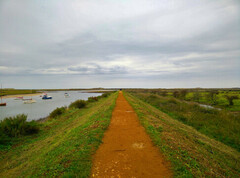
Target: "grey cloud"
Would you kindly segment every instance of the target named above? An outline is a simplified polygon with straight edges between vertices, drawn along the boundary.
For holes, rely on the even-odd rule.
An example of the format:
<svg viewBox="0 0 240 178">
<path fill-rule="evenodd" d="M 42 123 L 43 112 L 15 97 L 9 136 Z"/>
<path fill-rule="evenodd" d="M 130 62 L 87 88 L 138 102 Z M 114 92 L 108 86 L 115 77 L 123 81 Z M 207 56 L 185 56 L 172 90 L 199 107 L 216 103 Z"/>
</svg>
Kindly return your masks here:
<svg viewBox="0 0 240 178">
<path fill-rule="evenodd" d="M 108 74 L 106 75 L 113 74 L 126 74 L 128 73 L 126 69 L 126 68 L 120 66 L 106 67 L 101 66 L 96 64 L 88 64 L 88 66 L 86 67 L 81 66 L 73 67 L 69 67 L 68 70 L 71 71 L 77 72 L 77 74 L 91 75 Z"/>
<path fill-rule="evenodd" d="M 5 0 L 0 2 L 0 78 L 7 84 L 5 77 L 15 75 L 15 81 L 20 74 L 35 82 L 36 75 L 39 80 L 46 80 L 45 76 L 63 75 L 69 86 L 75 86 L 73 76 L 85 77 L 83 81 L 88 81 L 88 77 L 98 85 L 102 84 L 106 86 L 117 85 L 115 80 L 134 86 L 144 86 L 146 82 L 151 86 L 166 85 L 169 79 L 169 87 L 175 84 L 179 85 L 178 81 L 185 81 L 187 76 L 195 84 L 198 80 L 200 85 L 204 85 L 203 81 L 213 80 L 207 84 L 211 85 L 221 77 L 228 81 L 226 86 L 240 85 L 240 61 L 240 5 L 237 0 L 223 1 L 223 0 L 211 2 L 206 0 L 196 2 L 190 1 L 176 1 L 172 2 L 163 0 L 159 1 L 132 0 L 125 3 L 103 1 L 101 5 L 98 1 L 68 1 L 62 0 L 60 4 L 53 1 L 45 2 L 39 1 L 20 3 L 16 0 L 9 1 Z M 92 77 L 98 77 L 102 80 L 96 80 Z M 220 86 L 220 82 L 216 82 L 216 86 Z M 56 88 L 61 85 L 56 84 Z M 14 80 L 10 77 L 9 80 Z"/>
</svg>

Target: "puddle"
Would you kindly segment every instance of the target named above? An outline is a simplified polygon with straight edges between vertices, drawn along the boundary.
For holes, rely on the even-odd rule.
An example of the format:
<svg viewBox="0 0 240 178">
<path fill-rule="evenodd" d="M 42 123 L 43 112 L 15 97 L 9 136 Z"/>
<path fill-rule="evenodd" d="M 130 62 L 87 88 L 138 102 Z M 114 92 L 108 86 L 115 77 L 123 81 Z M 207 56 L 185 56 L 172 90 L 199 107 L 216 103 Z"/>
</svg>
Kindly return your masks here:
<svg viewBox="0 0 240 178">
<path fill-rule="evenodd" d="M 212 109 L 221 110 L 220 108 L 216 108 L 212 106 L 203 104 L 199 104 L 200 106 L 208 109 Z"/>
</svg>

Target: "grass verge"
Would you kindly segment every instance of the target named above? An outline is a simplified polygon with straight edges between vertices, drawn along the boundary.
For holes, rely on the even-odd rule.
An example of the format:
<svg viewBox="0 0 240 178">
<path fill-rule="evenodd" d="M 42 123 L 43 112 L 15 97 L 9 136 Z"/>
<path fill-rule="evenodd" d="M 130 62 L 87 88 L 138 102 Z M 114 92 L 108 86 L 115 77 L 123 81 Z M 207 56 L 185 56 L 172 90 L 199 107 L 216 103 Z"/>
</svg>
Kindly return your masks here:
<svg viewBox="0 0 240 178">
<path fill-rule="evenodd" d="M 117 92 L 110 95 L 110 96 L 101 98 L 96 102 L 89 103 L 85 108 L 78 109 L 74 108 L 69 109 L 61 115 L 57 117 L 57 119 L 52 118 L 43 123 L 42 122 L 41 130 L 39 134 L 22 138 L 18 143 L 14 145 L 8 150 L 4 150 L 0 151 L 0 177 L 89 177 L 92 163 L 92 156 L 100 144 L 105 130 L 106 130 L 109 124 L 117 96 Z"/>
</svg>

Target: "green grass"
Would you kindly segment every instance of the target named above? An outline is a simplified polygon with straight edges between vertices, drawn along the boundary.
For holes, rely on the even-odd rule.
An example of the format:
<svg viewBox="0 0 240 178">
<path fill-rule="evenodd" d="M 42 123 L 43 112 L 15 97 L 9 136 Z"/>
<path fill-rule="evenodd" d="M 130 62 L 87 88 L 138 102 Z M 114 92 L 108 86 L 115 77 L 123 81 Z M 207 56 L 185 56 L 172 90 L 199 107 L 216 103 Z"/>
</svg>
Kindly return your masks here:
<svg viewBox="0 0 240 178">
<path fill-rule="evenodd" d="M 25 94 L 33 94 L 38 92 L 36 90 L 32 90 L 20 89 L 2 89 L 2 91 L 0 91 L 0 96 L 3 95 L 1 96 L 10 95 Z"/>
<path fill-rule="evenodd" d="M 61 108 L 57 108 L 50 113 L 49 116 L 51 118 L 55 118 L 62 115 L 65 111 L 66 113 L 66 109 L 68 108 L 64 107 L 59 107 Z"/>
<path fill-rule="evenodd" d="M 240 111 L 240 92 L 239 90 L 235 91 L 230 91 L 218 90 L 218 94 L 216 96 L 216 102 L 215 104 L 207 97 L 208 93 L 207 91 L 198 92 L 200 93 L 200 98 L 199 102 L 202 103 L 215 106 L 216 107 L 223 108 L 221 109 L 226 109 L 230 111 Z M 234 95 L 238 96 L 239 99 L 236 99 L 232 102 L 234 102 L 234 105 L 232 106 L 230 106 L 228 100 L 226 99 L 226 95 L 232 96 Z M 189 92 L 186 96 L 186 98 L 185 99 L 189 101 L 195 101 L 193 97 L 194 92 Z"/>
<path fill-rule="evenodd" d="M 174 175 L 174 177 L 240 177 L 240 153 L 232 148 L 221 143 L 202 134 L 195 129 L 182 123 L 142 100 L 144 98 L 124 92 L 125 97 L 134 109 L 138 116 L 141 123 L 144 127 L 154 143 L 171 163 Z"/>
<path fill-rule="evenodd" d="M 106 130 L 109 124 L 117 96 L 116 92 L 107 97 L 102 97 L 96 102 L 88 103 L 86 107 L 79 109 L 73 108 L 69 109 L 56 119 L 48 119 L 46 122 L 42 123 L 41 130 L 37 135 L 22 137 L 13 145 L 7 150 L 0 151 L 0 177 L 89 177 L 92 163 L 92 156 L 100 144 L 105 130 Z"/>
<path fill-rule="evenodd" d="M 78 109 L 86 107 L 87 103 L 87 101 L 83 100 L 77 100 L 73 102 L 69 105 L 69 108 L 78 108 Z"/>
<path fill-rule="evenodd" d="M 240 112 L 240 89 L 214 89 L 195 88 L 191 89 L 128 89 L 128 91 L 132 91 L 136 92 L 157 94 L 158 95 L 167 97 L 172 98 L 176 90 L 179 94 L 178 99 L 187 101 L 200 103 L 204 104 L 211 105 L 218 108 L 229 110 L 229 111 Z M 239 99 L 234 99 L 233 102 L 234 103 L 231 107 L 226 97 L 226 95 L 231 96 L 237 96 L 238 98 Z M 208 97 L 210 92 L 218 92 L 215 96 L 215 102 L 211 100 L 211 99 L 212 98 Z M 181 92 L 182 94 L 184 90 L 186 92 L 186 96 L 181 96 Z M 199 94 L 199 99 L 193 96 L 197 93 Z"/>
<path fill-rule="evenodd" d="M 30 135 L 35 134 L 39 132 L 39 124 L 35 121 L 27 122 L 27 115 L 21 114 L 20 114 L 13 117 L 8 117 L 1 121 L 0 122 L 0 149 L 9 148 L 9 146 L 11 146 L 12 141 L 17 140 L 18 137 L 25 135 Z"/>
<path fill-rule="evenodd" d="M 230 146 L 240 151 L 240 129 L 239 131 L 240 125 L 240 114 L 233 114 L 227 111 L 223 110 L 210 109 L 204 108 L 198 105 L 185 102 L 172 98 L 159 96 L 159 95 L 148 93 L 134 92 L 133 94 L 139 98 L 166 113 L 173 118 L 178 120 L 188 125 L 193 127 L 200 132 L 208 136 L 224 143 L 225 144 Z"/>
</svg>

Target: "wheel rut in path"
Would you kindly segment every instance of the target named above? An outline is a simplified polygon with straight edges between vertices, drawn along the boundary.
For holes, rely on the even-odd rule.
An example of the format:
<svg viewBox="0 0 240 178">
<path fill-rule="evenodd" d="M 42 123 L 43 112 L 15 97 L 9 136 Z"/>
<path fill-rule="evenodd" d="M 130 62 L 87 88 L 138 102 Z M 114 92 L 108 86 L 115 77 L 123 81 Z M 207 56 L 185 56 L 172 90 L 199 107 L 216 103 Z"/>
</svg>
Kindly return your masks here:
<svg viewBox="0 0 240 178">
<path fill-rule="evenodd" d="M 158 149 L 153 144 L 150 138 L 146 133 L 144 128 L 140 124 L 138 118 L 136 114 L 130 105 L 124 97 L 120 90 L 112 116 L 111 122 L 108 129 L 105 133 L 103 139 L 103 143 L 102 143 L 94 156 L 91 177 L 106 177 L 129 178 L 127 177 L 136 178 L 141 178 L 168 177 L 172 177 L 172 175 L 169 167 L 169 163 L 165 161 L 163 157 L 160 153 Z"/>
</svg>

